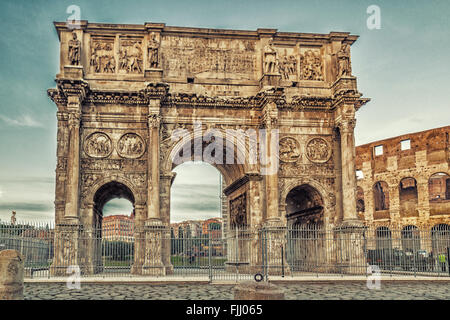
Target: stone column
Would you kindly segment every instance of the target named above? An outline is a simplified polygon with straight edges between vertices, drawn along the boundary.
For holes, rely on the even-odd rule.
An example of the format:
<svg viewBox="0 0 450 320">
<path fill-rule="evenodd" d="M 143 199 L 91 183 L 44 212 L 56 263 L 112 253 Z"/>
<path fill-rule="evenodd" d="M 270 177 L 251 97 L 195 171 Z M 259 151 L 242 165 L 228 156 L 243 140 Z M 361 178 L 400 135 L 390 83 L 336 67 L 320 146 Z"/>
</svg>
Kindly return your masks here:
<svg viewBox="0 0 450 320">
<path fill-rule="evenodd" d="M 160 165 L 159 161 L 160 157 L 160 140 L 159 136 L 160 124 L 160 120 L 159 109 L 156 113 L 149 114 L 148 123 L 149 136 L 148 157 L 148 165 L 150 172 L 148 176 L 148 199 L 147 203 L 148 207 L 148 214 L 147 218 L 150 219 L 161 220 L 160 211 Z"/>
<path fill-rule="evenodd" d="M 357 223 L 358 219 L 356 208 L 356 181 L 355 160 L 356 156 L 355 153 L 354 128 L 357 120 L 353 119 L 348 119 L 342 120 L 339 124 L 341 138 L 341 142 L 342 186 L 343 219 L 343 222 L 348 224 Z"/>
<path fill-rule="evenodd" d="M 364 234 L 366 229 L 358 218 L 356 208 L 356 181 L 355 158 L 354 128 L 356 123 L 354 118 L 340 120 L 339 126 L 341 138 L 342 190 L 342 197 L 343 219 L 341 225 L 334 230 L 336 234 L 337 266 L 341 272 L 351 274 L 364 274 L 366 271 L 366 264 L 364 250 L 366 243 Z"/>
<path fill-rule="evenodd" d="M 0 252 L 0 300 L 23 300 L 24 276 L 24 265 L 23 258 L 20 253 L 14 250 L 4 250 Z"/>
<path fill-rule="evenodd" d="M 170 193 L 172 182 L 175 177 L 176 173 L 172 172 L 166 172 L 160 176 L 160 190 L 161 188 L 160 206 L 161 218 L 163 225 L 167 227 L 163 236 L 162 251 L 162 259 L 166 270 L 166 274 L 173 274 L 173 267 L 170 260 L 171 252 L 170 222 Z"/>
<path fill-rule="evenodd" d="M 80 126 L 81 114 L 79 110 L 69 110 L 68 128 L 69 132 L 69 141 L 67 165 L 66 195 L 65 216 L 66 219 L 78 219 L 79 215 L 78 213 L 79 195 L 79 187 L 80 143 Z M 79 101 L 77 96 L 68 96 L 69 101 L 75 101 L 72 103 L 79 106 Z"/>
</svg>

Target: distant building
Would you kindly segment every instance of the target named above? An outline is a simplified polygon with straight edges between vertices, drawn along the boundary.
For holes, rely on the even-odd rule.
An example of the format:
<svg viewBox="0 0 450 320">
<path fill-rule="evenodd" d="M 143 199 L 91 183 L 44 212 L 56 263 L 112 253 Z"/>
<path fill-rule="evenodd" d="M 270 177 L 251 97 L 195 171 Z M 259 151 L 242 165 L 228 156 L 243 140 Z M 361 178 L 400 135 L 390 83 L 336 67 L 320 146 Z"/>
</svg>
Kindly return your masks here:
<svg viewBox="0 0 450 320">
<path fill-rule="evenodd" d="M 102 239 L 110 241 L 117 241 L 134 242 L 134 228 L 135 224 L 134 220 L 134 216 L 120 215 L 115 215 L 111 216 L 103 217 L 102 226 Z"/>
<path fill-rule="evenodd" d="M 203 221 L 202 226 L 202 231 L 203 235 L 207 235 L 211 234 L 212 239 L 221 239 L 222 237 L 222 219 L 220 218 L 213 218 Z"/>
</svg>

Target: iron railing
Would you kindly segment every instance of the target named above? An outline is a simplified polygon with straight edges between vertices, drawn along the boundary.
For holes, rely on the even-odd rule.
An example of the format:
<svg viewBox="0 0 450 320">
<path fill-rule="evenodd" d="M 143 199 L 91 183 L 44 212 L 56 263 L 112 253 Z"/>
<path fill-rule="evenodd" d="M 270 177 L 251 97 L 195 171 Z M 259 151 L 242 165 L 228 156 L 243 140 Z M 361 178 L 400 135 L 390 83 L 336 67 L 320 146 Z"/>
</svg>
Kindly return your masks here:
<svg viewBox="0 0 450 320">
<path fill-rule="evenodd" d="M 347 230 L 331 229 L 315 226 L 299 226 L 301 227 L 253 229 L 249 228 L 234 228 L 223 234 L 210 232 L 196 237 L 176 238 L 165 232 L 160 234 L 162 246 L 161 255 L 165 255 L 166 276 L 189 277 L 203 277 L 210 280 L 233 280 L 252 279 L 256 274 L 260 274 L 265 278 L 276 276 L 289 277 L 311 275 L 336 275 L 367 274 L 369 266 L 375 266 L 383 275 L 450 276 L 449 264 L 450 244 L 450 229 L 444 228 L 430 231 L 416 230 L 410 231 L 390 229 L 359 227 L 351 233 Z M 78 252 L 74 254 L 73 242 L 68 239 L 66 235 L 56 232 L 53 225 L 23 223 L 14 225 L 8 224 L 0 224 L 0 250 L 11 249 L 19 251 L 24 256 L 25 277 L 52 277 L 57 274 L 62 275 L 69 266 L 82 264 L 82 275 L 99 277 L 134 276 L 143 275 L 139 272 L 138 255 L 146 255 L 135 246 L 148 240 L 143 236 L 103 237 L 101 230 L 92 230 L 80 233 L 77 239 Z M 52 272 L 52 267 L 63 268 L 62 272 Z M 55 254 L 59 248 L 60 255 Z"/>
</svg>

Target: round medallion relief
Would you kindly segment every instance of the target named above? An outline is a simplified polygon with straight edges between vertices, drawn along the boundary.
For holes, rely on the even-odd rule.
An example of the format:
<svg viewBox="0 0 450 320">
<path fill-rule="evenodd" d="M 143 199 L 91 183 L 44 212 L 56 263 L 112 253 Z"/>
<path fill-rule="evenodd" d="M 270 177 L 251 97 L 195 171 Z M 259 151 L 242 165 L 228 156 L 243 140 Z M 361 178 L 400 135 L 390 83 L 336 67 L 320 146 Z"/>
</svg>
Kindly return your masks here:
<svg viewBox="0 0 450 320">
<path fill-rule="evenodd" d="M 284 137 L 279 140 L 279 159 L 284 162 L 293 162 L 297 161 L 300 156 L 300 147 L 299 143 L 295 138 L 291 137 Z"/>
<path fill-rule="evenodd" d="M 100 132 L 95 132 L 90 135 L 85 139 L 84 150 L 86 154 L 90 157 L 95 158 L 103 158 L 108 157 L 111 153 L 113 149 L 111 140 L 107 134 Z"/>
<path fill-rule="evenodd" d="M 309 160 L 316 163 L 323 163 L 328 161 L 331 155 L 331 150 L 329 145 L 324 139 L 320 138 L 312 138 L 307 142 L 306 147 L 306 155 Z"/>
<path fill-rule="evenodd" d="M 144 154 L 145 150 L 145 143 L 143 139 L 138 135 L 134 133 L 125 133 L 119 140 L 117 144 L 117 151 L 120 156 L 126 158 L 139 158 Z"/>
</svg>

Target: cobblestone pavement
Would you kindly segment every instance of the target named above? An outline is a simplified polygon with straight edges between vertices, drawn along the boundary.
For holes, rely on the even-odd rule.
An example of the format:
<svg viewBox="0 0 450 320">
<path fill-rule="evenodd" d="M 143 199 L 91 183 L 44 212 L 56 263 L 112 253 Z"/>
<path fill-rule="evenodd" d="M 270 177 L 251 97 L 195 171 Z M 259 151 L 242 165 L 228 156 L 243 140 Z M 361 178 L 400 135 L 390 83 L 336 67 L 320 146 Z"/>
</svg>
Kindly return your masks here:
<svg viewBox="0 0 450 320">
<path fill-rule="evenodd" d="M 81 284 L 81 289 L 68 289 L 65 284 L 57 283 L 25 283 L 24 296 L 26 300 L 154 300 L 229 300 L 233 298 L 232 290 L 235 285 L 186 284 Z M 450 282 L 445 282 L 430 283 L 426 282 L 417 282 L 399 283 L 387 282 L 381 283 L 381 290 L 369 290 L 364 282 L 352 283 L 306 283 L 278 284 L 284 291 L 287 300 L 362 300 L 370 299 L 383 300 L 406 300 L 429 299 L 450 300 Z"/>
</svg>

